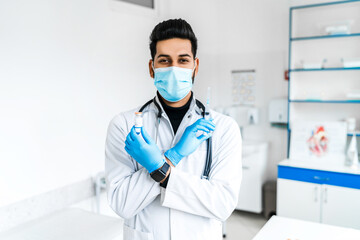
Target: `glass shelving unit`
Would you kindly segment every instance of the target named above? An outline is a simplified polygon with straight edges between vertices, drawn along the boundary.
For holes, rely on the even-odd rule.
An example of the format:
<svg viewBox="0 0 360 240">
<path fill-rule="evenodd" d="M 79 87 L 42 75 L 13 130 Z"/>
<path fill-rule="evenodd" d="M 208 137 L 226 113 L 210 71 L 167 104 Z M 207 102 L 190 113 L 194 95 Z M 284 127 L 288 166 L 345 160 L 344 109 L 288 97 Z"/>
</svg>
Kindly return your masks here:
<svg viewBox="0 0 360 240">
<path fill-rule="evenodd" d="M 293 100 L 289 99 L 289 102 L 306 103 L 332 103 L 349 104 L 360 103 L 360 100 L 313 100 L 309 99 L 301 100 Z"/>
<path fill-rule="evenodd" d="M 348 67 L 350 68 L 316 68 L 300 69 L 291 69 L 288 71 L 293 72 L 316 71 L 335 71 L 352 70 L 360 70 L 360 67 L 350 67 L 352 68 Z"/>
<path fill-rule="evenodd" d="M 316 36 L 304 37 L 290 38 L 291 41 L 299 41 L 308 40 L 325 39 L 335 38 L 350 37 L 360 37 L 360 33 L 355 33 L 351 34 L 344 34 L 332 35 Z"/>
<path fill-rule="evenodd" d="M 299 6 L 290 7 L 289 22 L 289 60 L 288 65 L 289 73 L 288 96 L 288 117 L 289 121 L 288 128 L 288 138 L 287 157 L 289 157 L 291 127 L 290 123 L 291 119 L 291 108 L 292 104 L 304 104 L 319 103 L 330 104 L 359 104 L 360 100 L 344 99 L 328 99 L 324 100 L 314 99 L 299 99 L 291 97 L 291 86 L 292 74 L 299 73 L 303 72 L 307 74 L 311 74 L 311 72 L 319 72 L 319 74 L 332 71 L 336 72 L 347 71 L 359 71 L 360 67 L 348 67 L 350 68 L 342 67 L 314 68 L 296 68 L 292 66 L 292 53 L 293 43 L 299 43 L 304 41 L 308 42 L 312 44 L 312 41 L 319 43 L 319 41 L 333 41 L 331 39 L 338 41 L 342 39 L 360 39 L 360 31 L 348 34 L 326 35 L 308 34 L 311 36 L 299 36 L 293 37 L 293 28 L 294 20 L 298 19 L 293 19 L 294 11 L 302 9 L 318 8 L 325 7 L 333 5 L 337 5 L 354 4 L 360 3 L 360 0 L 348 0 L 346 1 L 340 1 L 307 5 Z M 354 134 L 358 137 L 360 137 L 360 132 L 358 131 Z M 350 138 L 354 133 L 347 133 Z M 360 108 L 358 108 L 359 113 L 360 112 Z"/>
<path fill-rule="evenodd" d="M 358 130 L 357 132 L 351 133 L 350 132 L 346 134 L 348 135 L 346 136 L 350 136 L 350 137 L 354 135 L 357 135 L 355 136 L 360 137 L 360 133 Z M 291 132 L 291 130 L 289 127 L 289 132 Z"/>
</svg>

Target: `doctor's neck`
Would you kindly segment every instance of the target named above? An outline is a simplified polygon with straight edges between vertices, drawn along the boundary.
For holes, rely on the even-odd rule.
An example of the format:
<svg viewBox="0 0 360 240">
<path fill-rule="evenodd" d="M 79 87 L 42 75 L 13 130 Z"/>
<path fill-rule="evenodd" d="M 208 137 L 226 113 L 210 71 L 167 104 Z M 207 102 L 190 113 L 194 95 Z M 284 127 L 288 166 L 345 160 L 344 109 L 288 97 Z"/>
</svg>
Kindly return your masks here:
<svg viewBox="0 0 360 240">
<path fill-rule="evenodd" d="M 192 92 L 190 91 L 183 99 L 177 102 L 170 102 L 165 99 L 159 94 L 158 94 L 161 98 L 164 103 L 168 106 L 172 107 L 177 108 L 184 106 L 189 100 L 191 97 Z"/>
</svg>

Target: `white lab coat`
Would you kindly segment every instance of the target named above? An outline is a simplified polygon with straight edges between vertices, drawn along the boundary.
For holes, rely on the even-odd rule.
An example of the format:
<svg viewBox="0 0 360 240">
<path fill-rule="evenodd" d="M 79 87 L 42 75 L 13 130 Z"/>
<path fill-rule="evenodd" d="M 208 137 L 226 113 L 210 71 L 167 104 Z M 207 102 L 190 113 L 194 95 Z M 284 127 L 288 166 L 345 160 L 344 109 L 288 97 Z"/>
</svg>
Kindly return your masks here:
<svg viewBox="0 0 360 240">
<path fill-rule="evenodd" d="M 111 121 L 108 128 L 105 153 L 106 157 L 105 166 L 108 203 L 115 212 L 124 219 L 124 240 L 188 240 L 195 239 L 218 240 L 222 239 L 222 222 L 229 217 L 237 205 L 242 175 L 241 168 L 242 141 L 238 125 L 232 118 L 213 111 L 209 111 L 216 126 L 212 138 L 213 149 L 212 155 L 213 157 L 209 179 L 201 179 L 205 164 L 206 154 L 206 142 L 202 143 L 196 151 L 187 157 L 183 158 L 177 166 L 172 169 L 166 189 L 162 187 L 150 177 L 148 171 L 139 164 L 124 150 L 126 137 L 134 123 L 134 114 L 139 108 L 116 115 Z M 193 97 L 188 111 L 185 115 L 179 127 L 175 136 L 169 119 L 164 111 L 160 119 L 157 143 L 162 153 L 174 146 L 180 139 L 185 129 L 201 117 L 201 111 L 197 106 Z M 152 102 L 144 111 L 143 127 L 155 141 L 156 132 L 157 108 Z M 156 101 L 161 105 L 157 96 Z"/>
</svg>

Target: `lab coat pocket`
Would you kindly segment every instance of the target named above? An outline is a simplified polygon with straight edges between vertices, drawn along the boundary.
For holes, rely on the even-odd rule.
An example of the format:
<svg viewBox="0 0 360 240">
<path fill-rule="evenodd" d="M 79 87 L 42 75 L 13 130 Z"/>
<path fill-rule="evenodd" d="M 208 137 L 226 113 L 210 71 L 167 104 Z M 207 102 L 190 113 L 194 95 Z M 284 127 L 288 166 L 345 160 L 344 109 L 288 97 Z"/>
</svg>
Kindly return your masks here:
<svg viewBox="0 0 360 240">
<path fill-rule="evenodd" d="M 124 233 L 124 240 L 154 240 L 153 235 L 152 233 L 147 232 L 143 232 L 132 228 L 124 224 L 124 229 L 123 227 Z"/>
</svg>

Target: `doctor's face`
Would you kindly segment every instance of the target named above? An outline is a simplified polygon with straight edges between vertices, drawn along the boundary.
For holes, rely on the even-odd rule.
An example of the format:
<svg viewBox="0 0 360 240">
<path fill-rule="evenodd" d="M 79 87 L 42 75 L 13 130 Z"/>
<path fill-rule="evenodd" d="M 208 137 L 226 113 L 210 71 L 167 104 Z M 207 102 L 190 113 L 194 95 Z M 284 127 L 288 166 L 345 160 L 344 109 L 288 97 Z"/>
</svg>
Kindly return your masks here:
<svg viewBox="0 0 360 240">
<path fill-rule="evenodd" d="M 195 63 L 196 65 L 194 76 L 196 76 L 198 70 L 198 66 L 199 60 L 193 56 L 191 49 L 192 45 L 191 46 L 191 41 L 187 39 L 174 38 L 172 39 L 164 40 L 157 42 L 156 49 L 156 54 L 154 58 L 154 68 L 161 68 L 174 66 L 179 67 L 193 69 Z M 154 78 L 154 73 L 152 67 L 153 60 L 149 60 L 149 69 L 151 77 Z"/>
</svg>

